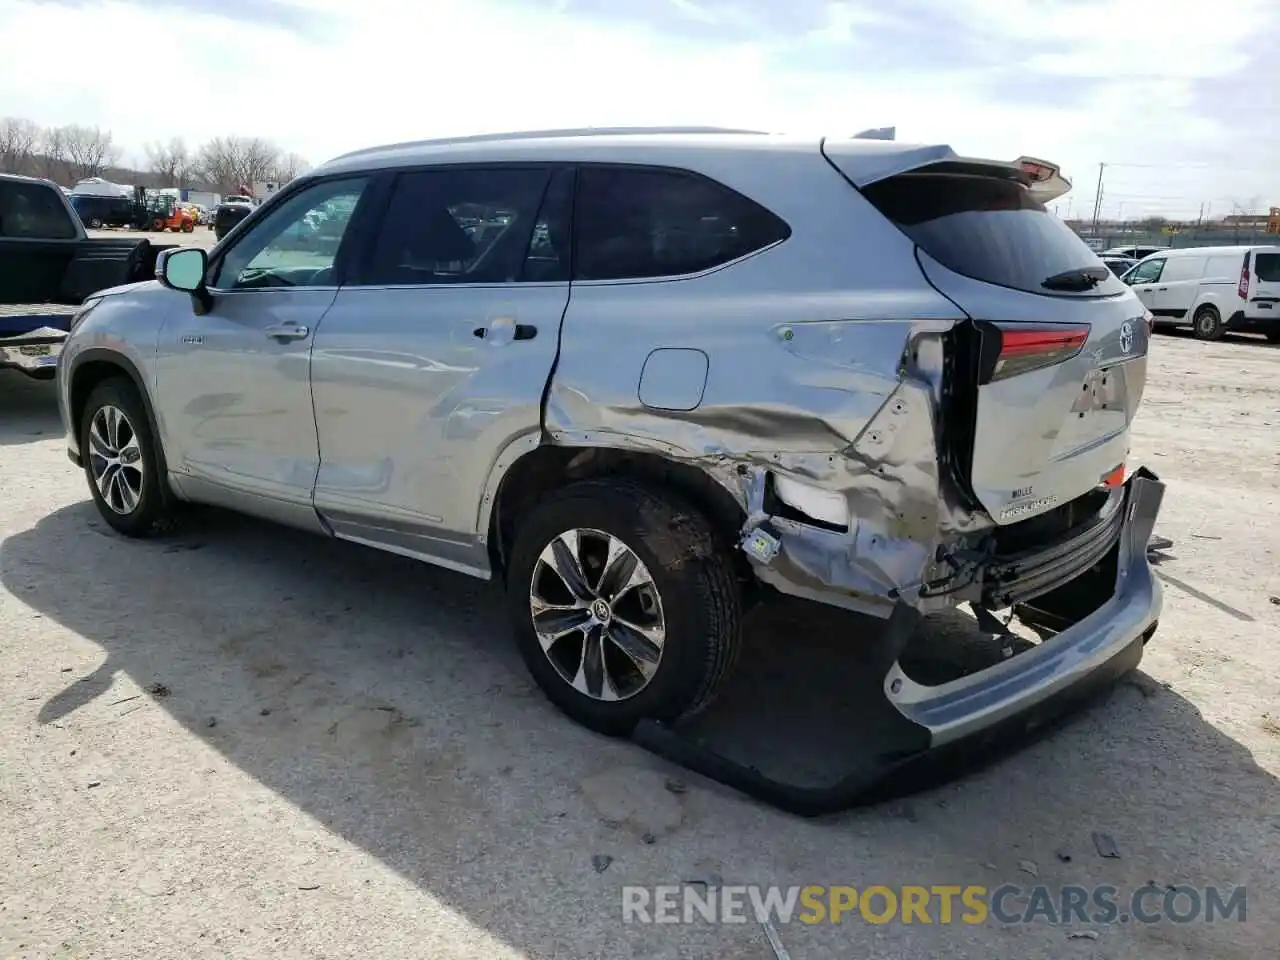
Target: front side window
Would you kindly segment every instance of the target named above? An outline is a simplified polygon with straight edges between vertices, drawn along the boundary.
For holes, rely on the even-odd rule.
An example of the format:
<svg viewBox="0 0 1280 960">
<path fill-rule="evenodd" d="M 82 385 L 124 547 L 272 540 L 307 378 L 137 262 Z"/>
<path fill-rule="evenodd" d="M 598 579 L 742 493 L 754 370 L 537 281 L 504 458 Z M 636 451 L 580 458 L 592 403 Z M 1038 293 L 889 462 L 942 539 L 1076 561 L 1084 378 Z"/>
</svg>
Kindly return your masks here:
<svg viewBox="0 0 1280 960">
<path fill-rule="evenodd" d="M 508 168 L 444 168 L 407 172 L 398 176 L 361 280 L 366 285 L 408 285 L 472 283 L 508 283 L 520 280 L 550 173 L 547 169 L 514 167 Z"/>
<path fill-rule="evenodd" d="M 1153 283 L 1160 279 L 1165 260 L 1159 259 L 1142 263 L 1135 267 L 1129 276 L 1129 283 L 1136 284 Z"/>
<path fill-rule="evenodd" d="M 575 218 L 575 280 L 607 280 L 634 279 L 691 274 L 724 264 L 787 238 L 791 232 L 783 221 L 751 200 L 711 180 L 688 172 L 638 167 L 587 166 L 580 171 Z"/>
<path fill-rule="evenodd" d="M 7 181 L 0 181 L 0 237 L 40 239 L 74 239 L 78 236 L 73 218 L 53 188 L 42 184 Z"/>
<path fill-rule="evenodd" d="M 219 289 L 246 289 L 323 286 L 336 284 L 334 267 L 340 245 L 352 220 L 356 207 L 368 184 L 368 179 L 361 177 L 322 182 L 303 190 L 272 210 L 227 251 L 216 271 L 212 286 Z"/>
</svg>

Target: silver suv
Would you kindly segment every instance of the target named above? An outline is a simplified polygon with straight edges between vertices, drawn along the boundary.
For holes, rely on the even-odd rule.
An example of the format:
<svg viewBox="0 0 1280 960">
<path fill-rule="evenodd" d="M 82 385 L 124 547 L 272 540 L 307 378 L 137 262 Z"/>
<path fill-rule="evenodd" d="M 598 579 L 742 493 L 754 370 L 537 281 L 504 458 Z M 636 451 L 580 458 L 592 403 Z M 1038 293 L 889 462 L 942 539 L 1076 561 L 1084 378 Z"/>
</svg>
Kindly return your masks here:
<svg viewBox="0 0 1280 960">
<path fill-rule="evenodd" d="M 744 608 L 779 592 L 891 620 L 969 604 L 987 626 L 1008 609 L 1046 638 L 990 668 L 936 685 L 912 681 L 893 647 L 884 652 L 884 696 L 936 746 L 976 732 L 1138 662 L 1162 604 L 1145 552 L 1164 487 L 1145 469 L 1126 472 L 1130 425 L 1144 388 L 1149 330 L 1141 303 L 1041 201 L 1047 165 L 963 159 L 944 146 L 687 129 L 541 132 L 410 143 L 348 153 L 293 182 L 251 214 L 209 253 L 189 247 L 164 253 L 154 281 L 99 292 L 82 306 L 59 366 L 59 398 L 70 450 L 105 521 L 127 537 L 164 530 L 187 503 L 213 504 L 504 583 L 516 639 L 531 673 L 550 699 L 578 721 L 611 734 L 687 716 L 708 705 L 735 660 Z"/>
</svg>

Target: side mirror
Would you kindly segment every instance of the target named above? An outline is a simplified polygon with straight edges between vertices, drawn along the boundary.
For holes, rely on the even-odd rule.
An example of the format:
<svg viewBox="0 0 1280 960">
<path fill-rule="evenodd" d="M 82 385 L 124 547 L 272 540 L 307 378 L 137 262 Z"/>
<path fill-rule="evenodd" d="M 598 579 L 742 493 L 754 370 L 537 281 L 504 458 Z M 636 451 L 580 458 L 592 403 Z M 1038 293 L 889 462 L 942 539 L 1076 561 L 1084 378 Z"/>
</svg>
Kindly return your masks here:
<svg viewBox="0 0 1280 960">
<path fill-rule="evenodd" d="M 207 253 L 201 248 L 185 247 L 162 251 L 157 261 L 156 278 L 165 287 L 190 294 L 196 314 L 206 314 L 212 305 L 212 298 L 205 283 L 205 276 L 207 269 Z"/>
</svg>

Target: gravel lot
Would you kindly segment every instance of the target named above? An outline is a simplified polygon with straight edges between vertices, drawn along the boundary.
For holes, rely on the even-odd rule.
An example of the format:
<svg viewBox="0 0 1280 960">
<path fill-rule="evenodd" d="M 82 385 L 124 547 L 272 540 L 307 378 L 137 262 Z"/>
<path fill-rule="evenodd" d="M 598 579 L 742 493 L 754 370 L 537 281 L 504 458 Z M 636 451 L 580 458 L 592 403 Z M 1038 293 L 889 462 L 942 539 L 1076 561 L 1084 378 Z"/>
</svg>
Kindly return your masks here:
<svg viewBox="0 0 1280 960">
<path fill-rule="evenodd" d="M 494 587 L 393 557 L 213 513 L 169 540 L 136 544 L 114 536 L 97 520 L 81 476 L 65 458 L 51 386 L 0 373 L 0 863 L 0 957 L 237 958 L 775 957 L 759 925 L 622 925 L 619 886 L 722 877 L 727 883 L 976 884 L 1248 885 L 1247 922 L 1092 926 L 1097 939 L 1068 937 L 1079 925 L 785 924 L 779 934 L 791 957 L 1254 958 L 1273 954 L 1280 937 L 1280 604 L 1280 442 L 1280 350 L 1243 338 L 1218 344 L 1159 336 L 1133 453 L 1170 483 L 1158 532 L 1176 541 L 1159 570 L 1166 584 L 1166 614 L 1139 673 L 1069 724 L 997 763 L 919 795 L 815 822 L 788 817 L 686 775 L 627 744 L 599 738 L 560 718 L 531 686 L 505 633 Z M 856 749 L 859 733 L 833 721 L 858 682 L 823 660 L 867 625 L 788 609 L 751 625 L 751 668 L 727 697 L 725 725 L 760 738 L 765 754 L 816 741 Z M 1114 837 L 1121 857 L 1100 858 L 1090 838 L 1098 830 Z M 765 702 L 752 691 L 785 675 L 784 689 Z"/>
</svg>

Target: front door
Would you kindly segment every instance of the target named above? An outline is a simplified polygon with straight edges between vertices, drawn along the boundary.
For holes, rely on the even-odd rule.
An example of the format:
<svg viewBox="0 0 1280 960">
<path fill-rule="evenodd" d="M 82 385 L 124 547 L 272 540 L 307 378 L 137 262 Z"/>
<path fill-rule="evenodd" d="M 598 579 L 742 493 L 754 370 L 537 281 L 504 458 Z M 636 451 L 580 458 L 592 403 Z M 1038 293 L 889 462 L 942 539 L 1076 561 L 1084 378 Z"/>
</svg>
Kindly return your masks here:
<svg viewBox="0 0 1280 960">
<path fill-rule="evenodd" d="M 1134 292 L 1146 307 L 1155 314 L 1159 304 L 1159 294 L 1164 292 L 1159 289 L 1159 282 L 1165 263 L 1163 258 L 1144 261 L 1132 269 L 1126 278 Z"/>
<path fill-rule="evenodd" d="M 539 166 L 428 168 L 400 173 L 392 185 L 384 218 L 374 231 L 365 258 L 339 292 L 316 337 L 311 377 L 321 456 L 313 503 L 338 536 L 379 546 L 472 573 L 488 574 L 487 554 L 476 533 L 483 485 L 500 451 L 514 439 L 541 430 L 541 400 L 556 356 L 559 327 L 569 297 L 567 236 L 571 193 L 571 173 Z"/>
<path fill-rule="evenodd" d="M 307 526 L 319 524 L 309 503 L 319 461 L 309 378 L 315 331 L 338 292 L 336 274 L 343 239 L 368 179 L 347 177 L 311 185 L 280 204 L 210 263 L 209 283 L 214 305 L 205 316 L 186 309 L 175 311 L 162 329 L 157 378 L 158 407 L 164 414 L 169 466 L 183 492 L 192 498 Z"/>
</svg>

